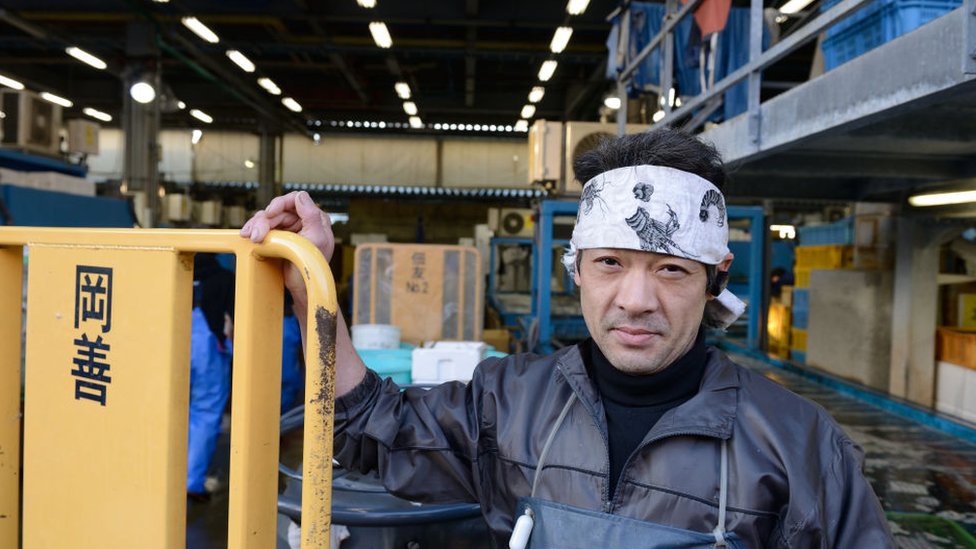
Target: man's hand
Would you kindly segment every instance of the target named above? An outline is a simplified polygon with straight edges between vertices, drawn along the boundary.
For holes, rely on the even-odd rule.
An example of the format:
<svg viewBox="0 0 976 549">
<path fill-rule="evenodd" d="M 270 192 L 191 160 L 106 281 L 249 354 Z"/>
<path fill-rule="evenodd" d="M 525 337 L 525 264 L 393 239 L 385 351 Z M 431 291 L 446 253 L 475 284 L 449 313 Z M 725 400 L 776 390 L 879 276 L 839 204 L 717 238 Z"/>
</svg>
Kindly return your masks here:
<svg viewBox="0 0 976 549">
<path fill-rule="evenodd" d="M 335 250 L 335 240 L 328 214 L 317 207 L 306 191 L 294 191 L 286 195 L 274 198 L 264 210 L 260 210 L 242 227 L 240 235 L 255 242 L 262 242 L 270 230 L 284 230 L 297 233 L 312 242 L 329 262 Z M 308 302 L 303 280 L 300 273 L 290 262 L 285 269 L 285 283 L 297 304 L 304 305 Z"/>
</svg>

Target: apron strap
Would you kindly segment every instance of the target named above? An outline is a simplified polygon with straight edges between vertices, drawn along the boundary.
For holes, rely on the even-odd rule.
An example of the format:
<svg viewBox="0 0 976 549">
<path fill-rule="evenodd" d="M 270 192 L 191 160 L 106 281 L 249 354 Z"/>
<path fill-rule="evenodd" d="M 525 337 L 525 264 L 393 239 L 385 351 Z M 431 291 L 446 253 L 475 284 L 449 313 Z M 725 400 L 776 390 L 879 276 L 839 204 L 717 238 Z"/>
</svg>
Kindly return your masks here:
<svg viewBox="0 0 976 549">
<path fill-rule="evenodd" d="M 719 506 L 718 523 L 713 531 L 715 538 L 715 547 L 727 547 L 725 536 L 726 510 L 728 485 L 728 441 L 723 439 L 721 447 L 720 476 L 720 489 Z"/>
<path fill-rule="evenodd" d="M 571 392 L 569 398 L 560 413 L 556 421 L 550 431 L 545 442 L 541 453 L 539 459 L 535 473 L 531 493 L 531 497 L 535 497 L 538 484 L 542 471 L 545 460 L 553 442 L 556 434 L 563 422 L 576 398 L 575 392 Z"/>
</svg>

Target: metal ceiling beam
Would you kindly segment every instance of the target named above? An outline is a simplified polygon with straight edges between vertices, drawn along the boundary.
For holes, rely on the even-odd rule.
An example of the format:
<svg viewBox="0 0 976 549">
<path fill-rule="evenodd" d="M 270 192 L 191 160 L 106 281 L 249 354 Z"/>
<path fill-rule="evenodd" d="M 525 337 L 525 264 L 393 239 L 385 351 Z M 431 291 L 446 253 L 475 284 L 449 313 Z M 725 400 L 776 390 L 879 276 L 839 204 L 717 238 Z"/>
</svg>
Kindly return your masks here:
<svg viewBox="0 0 976 549">
<path fill-rule="evenodd" d="M 466 30 L 465 48 L 466 52 L 465 59 L 465 106 L 470 107 L 474 106 L 476 81 L 475 77 L 476 67 L 476 59 L 471 53 L 476 49 L 477 35 L 477 27 L 469 26 Z M 476 19 L 478 14 L 478 0 L 466 0 L 466 16 L 470 19 Z"/>
</svg>

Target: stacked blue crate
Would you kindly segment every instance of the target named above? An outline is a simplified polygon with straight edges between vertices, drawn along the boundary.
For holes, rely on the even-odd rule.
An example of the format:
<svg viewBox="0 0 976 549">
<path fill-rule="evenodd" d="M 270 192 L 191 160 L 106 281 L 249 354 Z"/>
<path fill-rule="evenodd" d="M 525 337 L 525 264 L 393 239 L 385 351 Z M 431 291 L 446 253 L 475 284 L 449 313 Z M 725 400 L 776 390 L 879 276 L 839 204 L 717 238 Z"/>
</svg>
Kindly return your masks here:
<svg viewBox="0 0 976 549">
<path fill-rule="evenodd" d="M 805 330 L 808 328 L 809 304 L 809 290 L 805 288 L 795 288 L 793 291 L 793 302 L 791 310 L 792 322 L 792 327 Z"/>
<path fill-rule="evenodd" d="M 851 15 L 831 27 L 826 31 L 822 46 L 824 57 L 825 70 L 830 70 L 878 46 L 919 27 L 925 23 L 950 11 L 961 5 L 961 0 L 874 0 L 863 5 Z M 837 4 L 841 0 L 823 0 L 820 10 L 825 11 Z"/>
<path fill-rule="evenodd" d="M 799 242 L 799 246 L 842 245 L 848 245 L 853 244 L 853 218 L 849 217 L 833 223 L 802 227 L 798 227 Z"/>
</svg>

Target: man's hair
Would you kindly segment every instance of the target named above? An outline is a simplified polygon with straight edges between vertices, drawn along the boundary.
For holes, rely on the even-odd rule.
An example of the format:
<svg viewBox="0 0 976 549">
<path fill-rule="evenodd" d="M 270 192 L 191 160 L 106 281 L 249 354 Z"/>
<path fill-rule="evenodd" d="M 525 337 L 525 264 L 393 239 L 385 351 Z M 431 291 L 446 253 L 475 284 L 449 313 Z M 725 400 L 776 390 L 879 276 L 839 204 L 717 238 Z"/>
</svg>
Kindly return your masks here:
<svg viewBox="0 0 976 549">
<path fill-rule="evenodd" d="M 648 165 L 672 168 L 694 174 L 707 180 L 722 191 L 729 176 L 721 157 L 714 147 L 685 132 L 669 128 L 604 139 L 597 147 L 579 156 L 573 163 L 573 169 L 577 180 L 584 184 L 591 179 L 607 171 L 630 166 Z M 562 258 L 564 265 L 571 274 L 578 269 L 581 255 L 572 243 Z M 717 327 L 721 324 L 708 303 L 706 307 L 702 323 L 707 327 Z M 718 271 L 716 266 L 706 265 L 706 292 L 714 286 Z"/>
<path fill-rule="evenodd" d="M 714 147 L 680 130 L 666 128 L 658 130 L 604 139 L 597 147 L 579 156 L 573 163 L 573 169 L 577 180 L 584 184 L 597 175 L 615 169 L 631 166 L 648 165 L 672 168 L 698 175 L 715 185 L 719 190 L 723 190 L 728 177 L 723 161 Z"/>
</svg>

